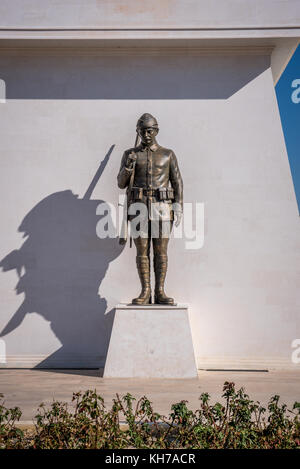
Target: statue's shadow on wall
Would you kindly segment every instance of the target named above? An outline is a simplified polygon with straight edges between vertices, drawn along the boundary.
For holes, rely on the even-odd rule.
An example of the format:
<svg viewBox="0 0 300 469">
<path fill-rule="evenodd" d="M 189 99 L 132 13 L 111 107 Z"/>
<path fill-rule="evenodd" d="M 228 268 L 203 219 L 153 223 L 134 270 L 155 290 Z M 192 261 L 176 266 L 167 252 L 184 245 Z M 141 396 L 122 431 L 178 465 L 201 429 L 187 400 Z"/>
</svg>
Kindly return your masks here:
<svg viewBox="0 0 300 469">
<path fill-rule="evenodd" d="M 40 363 L 38 367 L 45 368 L 65 366 L 77 368 L 81 365 L 86 368 L 91 367 L 99 359 L 99 367 L 103 366 L 109 341 L 113 319 L 113 310 L 108 315 L 106 299 L 99 295 L 99 288 L 111 262 L 119 256 L 122 250 L 117 238 L 99 238 L 96 233 L 96 224 L 102 217 L 96 214 L 96 208 L 104 200 L 91 200 L 90 196 L 106 165 L 114 146 L 112 146 L 102 162 L 84 197 L 81 199 L 70 190 L 53 193 L 38 203 L 24 218 L 19 228 L 26 238 L 20 249 L 12 251 L 1 261 L 0 265 L 4 271 L 16 270 L 19 278 L 16 288 L 17 294 L 23 293 L 25 297 L 22 304 L 2 331 L 0 335 L 4 336 L 17 328 L 22 322 L 26 315 L 34 312 L 39 314 L 50 323 L 51 329 L 62 344 L 61 348 Z"/>
</svg>

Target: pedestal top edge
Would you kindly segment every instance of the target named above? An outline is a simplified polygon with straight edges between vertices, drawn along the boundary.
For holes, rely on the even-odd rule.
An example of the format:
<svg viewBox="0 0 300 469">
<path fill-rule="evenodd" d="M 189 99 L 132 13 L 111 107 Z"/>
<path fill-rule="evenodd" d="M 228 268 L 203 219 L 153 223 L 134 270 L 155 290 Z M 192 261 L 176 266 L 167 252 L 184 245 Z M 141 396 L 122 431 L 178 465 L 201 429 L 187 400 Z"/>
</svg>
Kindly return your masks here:
<svg viewBox="0 0 300 469">
<path fill-rule="evenodd" d="M 138 305 L 122 303 L 115 306 L 116 310 L 120 309 L 125 310 L 141 310 L 139 309 L 146 310 L 179 310 L 188 309 L 190 305 L 186 304 L 166 305 L 152 304 L 154 305 Z"/>
</svg>

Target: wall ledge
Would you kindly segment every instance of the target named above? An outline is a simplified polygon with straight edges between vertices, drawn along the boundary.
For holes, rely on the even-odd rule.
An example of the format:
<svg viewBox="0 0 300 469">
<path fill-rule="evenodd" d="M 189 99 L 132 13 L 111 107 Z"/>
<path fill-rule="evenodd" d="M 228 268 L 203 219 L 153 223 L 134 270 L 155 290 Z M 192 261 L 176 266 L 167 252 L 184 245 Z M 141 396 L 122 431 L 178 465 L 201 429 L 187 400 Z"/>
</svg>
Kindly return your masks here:
<svg viewBox="0 0 300 469">
<path fill-rule="evenodd" d="M 198 370 L 241 370 L 258 371 L 287 370 L 300 371 L 300 364 L 293 364 L 289 357 L 278 357 L 274 356 L 264 357 L 251 357 L 215 356 L 207 357 L 197 356 L 196 361 Z M 73 355 L 57 358 L 52 358 L 48 355 L 8 355 L 5 363 L 0 363 L 0 369 L 5 368 L 9 369 L 14 368 L 43 368 L 47 369 L 52 368 L 62 369 L 71 368 L 75 369 L 78 368 L 88 369 L 97 368 L 103 368 L 105 364 L 105 357 L 101 356 L 89 355 L 84 356 L 80 355 Z M 47 365 L 38 366 L 43 362 L 47 360 Z"/>
<path fill-rule="evenodd" d="M 230 56 L 234 55 L 239 56 L 252 55 L 270 55 L 274 48 L 271 46 L 248 46 L 214 47 L 146 47 L 78 47 L 34 47 L 2 47 L 0 42 L 0 56 L 46 56 L 99 56 L 124 56 L 128 55 L 141 56 L 147 55 L 152 56 L 176 56 L 180 55 L 189 56 Z"/>
</svg>

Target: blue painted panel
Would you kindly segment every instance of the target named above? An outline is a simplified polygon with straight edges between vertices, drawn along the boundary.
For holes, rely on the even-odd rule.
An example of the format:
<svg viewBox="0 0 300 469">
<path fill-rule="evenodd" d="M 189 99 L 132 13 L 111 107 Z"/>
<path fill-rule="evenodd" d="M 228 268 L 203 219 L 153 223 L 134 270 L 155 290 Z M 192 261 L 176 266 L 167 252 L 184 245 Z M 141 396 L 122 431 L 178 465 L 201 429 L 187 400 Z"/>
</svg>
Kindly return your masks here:
<svg viewBox="0 0 300 469">
<path fill-rule="evenodd" d="M 276 93 L 286 145 L 291 170 L 298 206 L 299 212 L 300 214 L 300 45 L 299 45 L 288 64 L 276 86 Z"/>
</svg>

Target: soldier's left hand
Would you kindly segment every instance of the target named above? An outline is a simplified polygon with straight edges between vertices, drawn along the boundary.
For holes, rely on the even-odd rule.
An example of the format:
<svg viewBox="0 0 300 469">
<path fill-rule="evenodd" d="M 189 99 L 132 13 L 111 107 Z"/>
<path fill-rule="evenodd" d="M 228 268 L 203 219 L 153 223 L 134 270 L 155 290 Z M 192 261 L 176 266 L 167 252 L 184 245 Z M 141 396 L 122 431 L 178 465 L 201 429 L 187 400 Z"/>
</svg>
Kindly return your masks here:
<svg viewBox="0 0 300 469">
<path fill-rule="evenodd" d="M 176 227 L 180 225 L 182 218 L 182 212 L 180 211 L 178 211 L 174 213 L 175 217 L 175 225 Z"/>
</svg>

